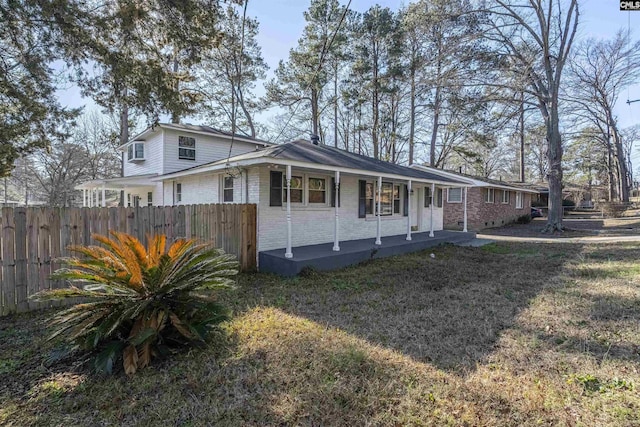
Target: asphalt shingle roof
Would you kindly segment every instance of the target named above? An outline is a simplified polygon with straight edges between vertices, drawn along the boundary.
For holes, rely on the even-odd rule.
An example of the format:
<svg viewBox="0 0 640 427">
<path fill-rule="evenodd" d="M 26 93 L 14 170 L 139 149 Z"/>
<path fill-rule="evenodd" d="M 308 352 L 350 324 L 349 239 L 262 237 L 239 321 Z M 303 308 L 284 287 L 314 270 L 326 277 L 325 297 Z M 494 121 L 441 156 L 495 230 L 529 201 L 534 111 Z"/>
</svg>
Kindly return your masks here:
<svg viewBox="0 0 640 427">
<path fill-rule="evenodd" d="M 255 151 L 235 156 L 228 159 L 218 161 L 203 165 L 197 166 L 191 169 L 205 168 L 209 166 L 230 163 L 259 158 L 267 158 L 318 164 L 343 168 L 360 170 L 375 173 L 398 175 L 413 178 L 456 184 L 466 184 L 460 181 L 434 173 L 395 164 L 321 144 L 315 145 L 308 141 L 302 140 L 297 140 L 282 144 L 274 145 Z"/>
</svg>

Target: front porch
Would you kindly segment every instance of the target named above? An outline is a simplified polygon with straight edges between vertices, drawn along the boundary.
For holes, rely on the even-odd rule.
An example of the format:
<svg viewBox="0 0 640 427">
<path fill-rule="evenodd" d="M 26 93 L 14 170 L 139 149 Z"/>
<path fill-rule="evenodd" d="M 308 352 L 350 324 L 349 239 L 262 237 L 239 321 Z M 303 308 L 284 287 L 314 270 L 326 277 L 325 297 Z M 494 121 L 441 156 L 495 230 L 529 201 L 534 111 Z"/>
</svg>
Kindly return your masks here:
<svg viewBox="0 0 640 427">
<path fill-rule="evenodd" d="M 294 256 L 290 258 L 285 257 L 285 248 L 259 252 L 259 271 L 264 272 L 270 272 L 285 276 L 295 276 L 305 267 L 310 267 L 319 270 L 332 270 L 355 264 L 371 259 L 393 256 L 422 250 L 442 244 L 449 243 L 457 244 L 467 242 L 475 238 L 476 233 L 444 230 L 434 232 L 434 237 L 429 237 L 429 232 L 412 233 L 412 240 L 406 241 L 406 234 L 383 237 L 381 245 L 376 245 L 375 240 L 370 238 L 357 240 L 340 241 L 340 251 L 333 251 L 333 243 L 297 247 L 293 249 Z"/>
</svg>

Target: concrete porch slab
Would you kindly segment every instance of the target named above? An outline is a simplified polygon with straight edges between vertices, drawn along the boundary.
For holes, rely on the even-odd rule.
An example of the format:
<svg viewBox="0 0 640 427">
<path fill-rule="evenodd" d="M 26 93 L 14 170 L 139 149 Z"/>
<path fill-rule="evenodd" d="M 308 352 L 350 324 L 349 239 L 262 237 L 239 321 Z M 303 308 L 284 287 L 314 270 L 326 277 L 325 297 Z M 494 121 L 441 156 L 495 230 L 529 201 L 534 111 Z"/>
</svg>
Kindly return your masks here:
<svg viewBox="0 0 640 427">
<path fill-rule="evenodd" d="M 373 238 L 340 242 L 340 252 L 333 251 L 333 243 L 305 246 L 293 248 L 293 258 L 285 258 L 285 249 L 279 249 L 259 252 L 259 271 L 264 272 L 270 272 L 285 276 L 296 276 L 304 267 L 309 267 L 319 270 L 333 270 L 362 262 L 370 259 L 374 259 L 414 252 L 447 243 L 460 244 L 472 241 L 477 235 L 473 232 L 463 232 L 444 230 L 434 232 L 434 237 L 429 237 L 429 232 L 412 233 L 412 241 L 406 241 L 406 234 L 382 237 L 382 245 L 375 245 L 375 239 Z"/>
</svg>

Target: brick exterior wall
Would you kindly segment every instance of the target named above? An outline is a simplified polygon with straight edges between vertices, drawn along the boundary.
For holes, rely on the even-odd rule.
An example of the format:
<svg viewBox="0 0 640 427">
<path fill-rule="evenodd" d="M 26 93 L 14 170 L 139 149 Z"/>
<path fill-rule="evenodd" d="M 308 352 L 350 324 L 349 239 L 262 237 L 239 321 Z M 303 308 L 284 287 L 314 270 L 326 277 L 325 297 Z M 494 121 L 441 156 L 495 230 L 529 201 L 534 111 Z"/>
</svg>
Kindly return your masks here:
<svg viewBox="0 0 640 427">
<path fill-rule="evenodd" d="M 258 251 L 285 248 L 287 235 L 286 214 L 286 206 L 278 207 L 269 206 L 269 195 L 270 169 L 264 166 L 250 168 L 249 177 L 249 203 L 258 203 Z M 292 244 L 295 252 L 295 247 L 309 245 L 333 242 L 334 235 L 335 209 L 329 206 L 301 206 L 293 204 L 292 209 Z M 377 233 L 377 217 L 358 218 L 358 181 L 361 177 L 343 174 L 341 178 L 341 203 L 339 211 L 339 241 L 370 238 L 373 242 Z M 391 216 L 383 216 L 381 220 L 381 236 L 384 243 L 384 237 L 407 233 L 407 217 L 395 214 Z M 301 171 L 294 168 L 293 175 L 303 175 L 326 178 L 329 182 L 333 172 L 318 172 Z M 421 231 L 428 231 L 430 227 L 430 213 L 427 209 L 419 208 L 422 215 Z M 434 213 L 434 231 L 442 230 L 442 216 L 443 208 L 435 208 Z M 414 195 L 424 195 L 424 185 L 414 183 Z M 278 169 L 284 172 L 285 168 Z M 413 203 L 412 208 L 417 204 Z"/>
<path fill-rule="evenodd" d="M 469 231 L 478 231 L 486 228 L 497 227 L 514 222 L 522 215 L 530 214 L 531 200 L 531 193 L 523 193 L 523 209 L 516 209 L 516 191 L 509 191 L 509 204 L 502 203 L 502 189 L 494 189 L 494 203 L 485 203 L 485 197 L 486 187 L 470 187 L 468 191 L 467 216 L 467 226 Z M 444 228 L 449 229 L 462 229 L 464 210 L 464 197 L 462 203 L 452 203 L 448 202 L 445 194 L 444 207 Z"/>
</svg>

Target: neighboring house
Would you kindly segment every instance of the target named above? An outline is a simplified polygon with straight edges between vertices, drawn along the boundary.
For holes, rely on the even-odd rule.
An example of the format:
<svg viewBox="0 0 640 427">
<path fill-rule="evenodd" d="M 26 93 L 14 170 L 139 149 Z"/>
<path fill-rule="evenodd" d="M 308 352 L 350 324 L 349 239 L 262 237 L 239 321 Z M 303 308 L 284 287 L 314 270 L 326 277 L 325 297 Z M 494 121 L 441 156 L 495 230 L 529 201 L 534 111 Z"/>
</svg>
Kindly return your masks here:
<svg viewBox="0 0 640 427">
<path fill-rule="evenodd" d="M 471 185 L 466 191 L 461 187 L 452 187 L 447 189 L 444 199 L 444 228 L 449 229 L 462 229 L 464 225 L 464 211 L 467 210 L 467 226 L 469 230 L 477 231 L 487 228 L 496 227 L 515 222 L 518 218 L 531 214 L 531 200 L 538 192 L 528 186 L 452 172 L 439 170 L 431 167 L 415 165 L 414 168 L 426 171 L 438 171 L 445 176 L 462 180 Z M 466 207 L 464 201 L 467 200 Z"/>
<path fill-rule="evenodd" d="M 342 242 L 371 239 L 371 246 L 383 244 L 386 237 L 402 235 L 402 241 L 410 241 L 413 231 L 430 237 L 444 228 L 444 198 L 447 188 L 467 187 L 469 183 L 456 177 L 445 176 L 438 171 L 425 171 L 389 163 L 324 145 L 317 145 L 301 140 L 275 145 L 247 138 L 236 137 L 232 148 L 229 135 L 206 127 L 162 124 L 144 132 L 122 147 L 125 153 L 125 177 L 86 183 L 78 187 L 86 191 L 85 204 L 96 204 L 102 189 L 123 189 L 129 205 L 170 205 L 212 203 L 253 203 L 257 205 L 258 253 L 279 249 L 286 258 L 294 258 L 297 247 L 330 243 L 333 252 L 340 253 Z"/>
</svg>

